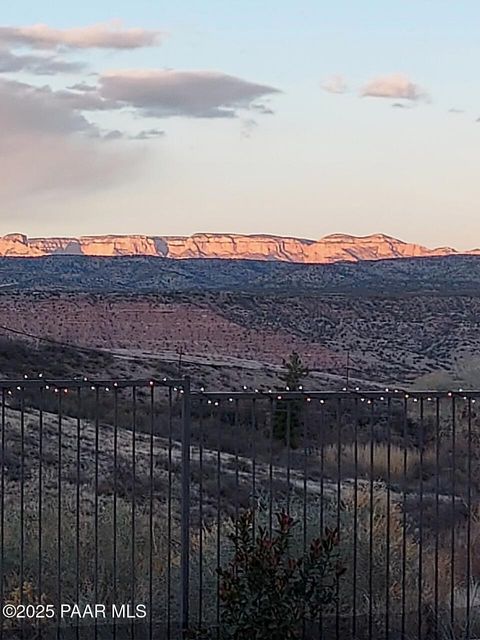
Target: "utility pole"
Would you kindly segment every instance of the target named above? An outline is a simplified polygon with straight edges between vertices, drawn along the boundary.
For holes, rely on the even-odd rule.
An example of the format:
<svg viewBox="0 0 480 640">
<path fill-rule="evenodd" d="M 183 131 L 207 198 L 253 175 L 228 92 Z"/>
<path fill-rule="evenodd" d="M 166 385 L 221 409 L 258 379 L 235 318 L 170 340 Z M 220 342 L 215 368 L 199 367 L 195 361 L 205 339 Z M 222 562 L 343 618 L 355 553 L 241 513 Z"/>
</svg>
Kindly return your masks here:
<svg viewBox="0 0 480 640">
<path fill-rule="evenodd" d="M 178 375 L 179 379 L 181 377 L 182 363 L 182 357 L 184 353 L 183 347 L 181 346 L 177 348 L 178 360 Z"/>
</svg>

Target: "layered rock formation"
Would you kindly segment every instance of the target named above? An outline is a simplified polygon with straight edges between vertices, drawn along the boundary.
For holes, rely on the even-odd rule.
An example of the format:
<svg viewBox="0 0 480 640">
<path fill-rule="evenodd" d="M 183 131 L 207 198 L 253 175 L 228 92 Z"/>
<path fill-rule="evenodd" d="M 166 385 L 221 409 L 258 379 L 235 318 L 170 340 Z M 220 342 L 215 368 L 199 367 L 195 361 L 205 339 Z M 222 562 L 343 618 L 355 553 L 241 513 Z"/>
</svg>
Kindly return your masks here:
<svg viewBox="0 0 480 640">
<path fill-rule="evenodd" d="M 437 256 L 462 253 L 448 247 L 432 249 L 419 245 L 409 243 L 381 234 L 359 237 L 343 234 L 331 234 L 317 241 L 304 239 L 263 235 L 209 234 L 196 234 L 189 236 L 112 235 L 71 237 L 29 238 L 22 234 L 15 233 L 0 237 L 0 256 L 36 257 L 48 255 L 127 256 L 155 256 L 181 259 L 196 258 L 250 259 L 324 264 L 342 261 L 354 262 L 368 260 Z M 463 253 L 480 253 L 478 249 Z"/>
</svg>

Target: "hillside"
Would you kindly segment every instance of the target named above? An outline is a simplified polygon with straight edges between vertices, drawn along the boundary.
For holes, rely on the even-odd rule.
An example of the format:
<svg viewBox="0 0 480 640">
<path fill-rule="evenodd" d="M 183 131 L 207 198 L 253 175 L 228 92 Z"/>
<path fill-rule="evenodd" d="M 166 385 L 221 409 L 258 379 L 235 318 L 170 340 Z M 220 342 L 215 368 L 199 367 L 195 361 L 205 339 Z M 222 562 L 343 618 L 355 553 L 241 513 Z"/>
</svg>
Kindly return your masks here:
<svg viewBox="0 0 480 640">
<path fill-rule="evenodd" d="M 121 257 L 49 256 L 38 258 L 0 258 L 0 290 L 107 292 L 136 293 L 153 293 L 213 291 L 229 291 L 284 294 L 292 293 L 301 294 L 400 294 L 428 292 L 480 293 L 480 256 L 466 256 L 452 255 L 443 257 L 415 258 L 312 265 L 298 264 L 273 261 L 201 259 L 179 260 L 149 257 Z"/>
</svg>

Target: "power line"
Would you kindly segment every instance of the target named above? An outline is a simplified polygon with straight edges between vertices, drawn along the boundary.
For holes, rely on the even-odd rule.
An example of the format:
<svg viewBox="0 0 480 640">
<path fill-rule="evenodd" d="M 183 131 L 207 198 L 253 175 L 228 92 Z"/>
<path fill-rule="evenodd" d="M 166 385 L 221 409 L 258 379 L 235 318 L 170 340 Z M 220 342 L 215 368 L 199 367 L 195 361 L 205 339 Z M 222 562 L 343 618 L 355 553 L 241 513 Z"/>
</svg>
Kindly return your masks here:
<svg viewBox="0 0 480 640">
<path fill-rule="evenodd" d="M 43 336 L 40 336 L 2 325 L 0 325 L 0 330 L 17 335 L 42 342 L 44 342 L 76 351 L 100 354 L 105 354 L 107 351 L 98 348 L 82 346 L 64 342 Z"/>
</svg>

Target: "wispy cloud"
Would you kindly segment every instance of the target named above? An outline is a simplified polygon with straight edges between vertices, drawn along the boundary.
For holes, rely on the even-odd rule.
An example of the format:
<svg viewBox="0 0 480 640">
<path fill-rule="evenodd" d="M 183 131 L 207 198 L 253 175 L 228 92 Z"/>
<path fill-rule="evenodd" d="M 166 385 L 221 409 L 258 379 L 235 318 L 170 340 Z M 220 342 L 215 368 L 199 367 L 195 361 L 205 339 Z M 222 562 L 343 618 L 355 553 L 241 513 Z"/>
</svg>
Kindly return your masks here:
<svg viewBox="0 0 480 640">
<path fill-rule="evenodd" d="M 372 79 L 361 91 L 361 97 L 389 98 L 398 100 L 402 99 L 414 102 L 428 99 L 427 93 L 417 84 L 408 78 L 408 76 L 401 74 L 391 74 Z"/>
<path fill-rule="evenodd" d="M 16 54 L 8 49 L 0 48 L 0 73 L 23 72 L 27 72 L 39 75 L 52 75 L 60 73 L 76 73 L 82 71 L 86 65 L 81 62 L 70 61 L 64 60 L 56 56 L 48 55 L 49 56 L 34 54 Z"/>
<path fill-rule="evenodd" d="M 205 117 L 213 118 L 235 117 L 239 109 L 249 109 L 255 100 L 255 110 L 259 109 L 258 100 L 264 96 L 279 93 L 277 89 L 245 80 L 218 72 L 206 71 L 140 70 L 128 70 L 124 71 L 113 71 L 100 77 L 99 93 L 104 99 L 116 101 L 124 105 L 133 107 L 139 110 L 145 115 L 161 117 L 172 116 Z"/>
<path fill-rule="evenodd" d="M 158 45 L 162 40 L 164 35 L 161 31 L 138 28 L 124 28 L 120 21 L 114 21 L 107 23 L 101 23 L 88 26 L 64 29 L 56 29 L 44 24 L 20 27 L 8 26 L 0 27 L 0 43 L 11 45 L 27 46 L 36 49 L 54 49 L 63 48 L 82 49 L 95 48 L 118 49 L 133 49 Z"/>
<path fill-rule="evenodd" d="M 339 75 L 334 75 L 324 81 L 321 86 L 323 90 L 329 93 L 338 94 L 344 94 L 347 90 L 347 86 L 343 76 Z"/>
</svg>

